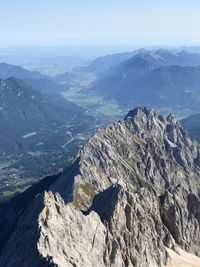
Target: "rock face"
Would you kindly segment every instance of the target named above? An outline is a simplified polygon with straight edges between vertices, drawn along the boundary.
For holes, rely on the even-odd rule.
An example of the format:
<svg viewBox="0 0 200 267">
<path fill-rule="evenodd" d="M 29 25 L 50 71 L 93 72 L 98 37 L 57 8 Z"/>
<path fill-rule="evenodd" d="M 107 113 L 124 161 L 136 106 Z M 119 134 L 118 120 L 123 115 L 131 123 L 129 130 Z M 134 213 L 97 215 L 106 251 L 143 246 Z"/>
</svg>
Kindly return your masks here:
<svg viewBox="0 0 200 267">
<path fill-rule="evenodd" d="M 175 250 L 179 247 L 200 257 L 200 146 L 196 141 L 192 140 L 172 115 L 165 118 L 159 115 L 155 111 L 144 108 L 138 108 L 128 113 L 124 120 L 113 124 L 108 128 L 101 129 L 96 134 L 81 151 L 75 163 L 63 174 L 57 179 L 48 192 L 37 197 L 22 215 L 0 258 L 0 266 L 11 267 L 19 267 L 55 266 L 64 267 L 69 266 L 124 267 L 163 267 L 171 260 L 166 248 Z"/>
</svg>

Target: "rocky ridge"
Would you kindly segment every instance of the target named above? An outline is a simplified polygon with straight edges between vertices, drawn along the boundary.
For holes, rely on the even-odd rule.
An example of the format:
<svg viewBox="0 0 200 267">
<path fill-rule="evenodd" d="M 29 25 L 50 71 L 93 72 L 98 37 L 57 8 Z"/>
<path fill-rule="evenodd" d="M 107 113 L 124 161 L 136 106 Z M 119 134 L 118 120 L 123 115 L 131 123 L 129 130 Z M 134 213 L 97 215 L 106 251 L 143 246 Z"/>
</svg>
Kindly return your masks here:
<svg viewBox="0 0 200 267">
<path fill-rule="evenodd" d="M 173 115 L 164 118 L 153 110 L 149 110 L 145 108 L 138 108 L 128 113 L 124 120 L 116 123 L 107 128 L 99 130 L 83 148 L 74 164 L 63 174 L 57 179 L 48 192 L 38 195 L 22 215 L 0 258 L 0 265 L 6 267 L 67 266 L 96 266 L 161 267 L 170 262 L 170 258 L 167 248 L 177 251 L 178 247 L 200 257 L 200 155 L 200 145 L 195 141 L 191 139 Z"/>
</svg>

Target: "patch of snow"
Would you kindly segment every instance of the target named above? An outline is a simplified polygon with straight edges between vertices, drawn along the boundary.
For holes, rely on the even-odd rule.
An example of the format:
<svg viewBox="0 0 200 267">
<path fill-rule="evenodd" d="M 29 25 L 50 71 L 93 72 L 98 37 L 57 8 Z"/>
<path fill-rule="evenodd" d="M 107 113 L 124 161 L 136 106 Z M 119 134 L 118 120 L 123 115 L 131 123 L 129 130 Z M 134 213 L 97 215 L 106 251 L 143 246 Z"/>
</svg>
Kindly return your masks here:
<svg viewBox="0 0 200 267">
<path fill-rule="evenodd" d="M 24 139 L 34 136 L 38 133 L 36 132 L 32 132 L 27 134 L 26 134 L 22 136 Z"/>
<path fill-rule="evenodd" d="M 41 142 L 35 145 L 40 146 L 44 144 L 45 143 Z"/>
<path fill-rule="evenodd" d="M 168 139 L 166 137 L 166 140 L 171 147 L 177 147 L 177 145 L 173 143 Z"/>
</svg>

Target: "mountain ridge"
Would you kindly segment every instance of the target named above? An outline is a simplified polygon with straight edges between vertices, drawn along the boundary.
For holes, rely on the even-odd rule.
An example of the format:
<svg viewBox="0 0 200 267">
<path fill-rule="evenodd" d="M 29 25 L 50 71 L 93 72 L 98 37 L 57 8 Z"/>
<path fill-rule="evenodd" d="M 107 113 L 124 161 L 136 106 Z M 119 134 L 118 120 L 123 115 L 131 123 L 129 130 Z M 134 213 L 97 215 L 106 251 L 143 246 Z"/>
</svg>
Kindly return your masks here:
<svg viewBox="0 0 200 267">
<path fill-rule="evenodd" d="M 188 53 L 169 54 L 169 52 L 164 52 L 160 51 L 152 52 L 146 52 L 137 54 L 127 60 L 120 63 L 112 67 L 104 73 L 104 75 L 95 81 L 92 86 L 92 90 L 104 97 L 106 99 L 114 99 L 122 108 L 127 107 L 142 105 L 170 111 L 173 110 L 178 113 L 179 111 L 183 113 L 187 110 L 191 113 L 197 113 L 199 109 L 199 81 L 200 77 L 199 70 L 199 64 L 195 63 L 193 64 L 187 61 L 184 65 L 184 59 L 180 59 L 183 57 L 189 57 Z"/>
<path fill-rule="evenodd" d="M 0 79 L 8 79 L 13 77 L 14 78 L 20 79 L 22 80 L 39 91 L 44 94 L 53 94 L 58 93 L 63 90 L 63 88 L 60 84 L 56 83 L 54 79 L 52 77 L 39 73 L 41 72 L 36 71 L 32 71 L 25 69 L 21 66 L 4 63 L 0 63 Z"/>
<path fill-rule="evenodd" d="M 165 118 L 154 111 L 141 107 L 132 111 L 122 120 L 98 131 L 82 149 L 73 165 L 59 177 L 46 193 L 35 199 L 31 205 L 32 209 L 27 209 L 21 218 L 0 258 L 0 262 L 4 267 L 17 266 L 23 267 L 27 266 L 34 267 L 39 265 L 50 266 L 54 264 L 59 267 L 70 266 L 117 266 L 163 267 L 171 260 L 166 247 L 176 251 L 178 247 L 196 255 L 200 256 L 199 245 L 199 237 L 200 211 L 198 207 L 200 186 L 200 145 L 189 137 L 175 117 L 171 115 Z M 28 245 L 26 249 L 18 242 L 19 236 Z M 31 257 L 27 257 L 31 253 Z"/>
</svg>

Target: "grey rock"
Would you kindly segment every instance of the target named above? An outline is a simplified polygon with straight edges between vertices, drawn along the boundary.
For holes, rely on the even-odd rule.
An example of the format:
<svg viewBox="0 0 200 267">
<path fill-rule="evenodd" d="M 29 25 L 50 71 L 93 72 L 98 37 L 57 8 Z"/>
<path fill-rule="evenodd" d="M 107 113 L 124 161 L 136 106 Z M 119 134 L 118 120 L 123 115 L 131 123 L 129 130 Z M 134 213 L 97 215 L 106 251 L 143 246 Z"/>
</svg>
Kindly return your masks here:
<svg viewBox="0 0 200 267">
<path fill-rule="evenodd" d="M 168 262 L 169 256 L 166 247 L 177 251 L 178 246 L 191 253 L 200 256 L 200 168 L 199 163 L 200 147 L 198 143 L 190 138 L 173 115 L 164 118 L 154 111 L 143 108 L 138 108 L 128 113 L 124 120 L 116 123 L 107 128 L 99 130 L 80 152 L 75 162 L 51 187 L 49 192 L 36 198 L 19 220 L 18 225 L 6 246 L 0 259 L 0 266 L 30 267 L 43 266 L 79 266 L 152 267 L 162 267 Z"/>
</svg>

